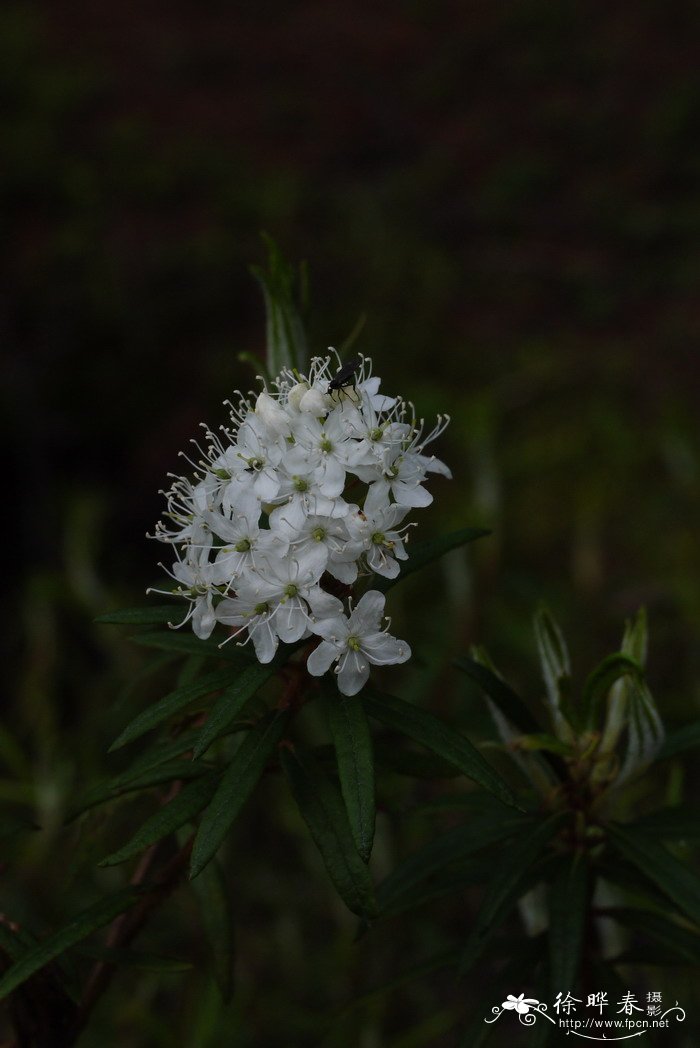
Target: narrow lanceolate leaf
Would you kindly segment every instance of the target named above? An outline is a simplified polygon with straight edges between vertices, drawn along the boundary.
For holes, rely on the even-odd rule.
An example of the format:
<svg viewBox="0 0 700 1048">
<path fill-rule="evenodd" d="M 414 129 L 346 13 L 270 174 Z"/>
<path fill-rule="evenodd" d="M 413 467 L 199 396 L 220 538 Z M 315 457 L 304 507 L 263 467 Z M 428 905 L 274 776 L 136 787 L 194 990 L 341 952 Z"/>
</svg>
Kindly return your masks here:
<svg viewBox="0 0 700 1048">
<path fill-rule="evenodd" d="M 554 996 L 563 986 L 573 990 L 576 984 L 580 965 L 587 907 L 588 877 L 588 866 L 585 856 L 579 852 L 575 852 L 563 862 L 549 889 L 549 951 L 551 984 L 554 989 Z"/>
<path fill-rule="evenodd" d="M 199 905 L 203 927 L 209 948 L 213 973 L 223 1001 L 228 1004 L 233 994 L 234 948 L 234 924 L 230 901 L 231 891 L 219 864 L 213 860 L 191 884 Z"/>
<path fill-rule="evenodd" d="M 110 747 L 110 752 L 116 750 L 151 730 L 196 700 L 231 684 L 235 670 L 229 669 L 216 671 L 206 675 L 196 682 L 179 687 L 159 701 L 150 706 L 133 720 L 124 730 Z"/>
<path fill-rule="evenodd" d="M 541 728 L 516 692 L 504 681 L 487 667 L 479 662 L 467 656 L 463 656 L 455 660 L 455 665 L 469 676 L 485 693 L 493 702 L 510 723 L 524 733 L 528 734 L 541 732 Z"/>
<path fill-rule="evenodd" d="M 213 798 L 202 817 L 192 850 L 190 873 L 191 878 L 196 877 L 214 856 L 244 804 L 252 793 L 281 737 L 288 719 L 288 711 L 274 711 L 262 718 L 257 726 L 246 735 L 223 775 Z"/>
<path fill-rule="evenodd" d="M 607 911 L 605 916 L 615 920 L 646 938 L 650 938 L 665 947 L 675 955 L 690 963 L 700 964 L 700 936 L 676 923 L 667 917 L 646 910 L 620 907 Z"/>
<path fill-rule="evenodd" d="M 700 720 L 687 725 L 668 733 L 657 755 L 657 760 L 664 760 L 685 752 L 700 745 Z"/>
<path fill-rule="evenodd" d="M 341 796 L 321 771 L 309 753 L 283 748 L 281 752 L 281 762 L 301 814 L 306 823 L 323 859 L 330 877 L 340 896 L 351 911 L 364 918 L 376 916 L 377 909 L 372 880 L 367 867 L 358 853 Z"/>
<path fill-rule="evenodd" d="M 179 602 L 168 605 L 118 610 L 98 616 L 94 621 L 99 624 L 132 625 L 166 625 L 170 623 L 179 621 L 183 616 L 183 604 Z"/>
<path fill-rule="evenodd" d="M 460 771 L 451 763 L 431 752 L 397 745 L 395 741 L 389 741 L 381 738 L 374 741 L 375 762 L 385 769 L 399 775 L 420 779 L 451 779 L 461 775 Z"/>
<path fill-rule="evenodd" d="M 332 691 L 325 691 L 324 698 L 329 726 L 335 748 L 340 786 L 357 848 L 364 861 L 368 861 L 371 853 L 375 826 L 375 783 L 372 741 L 369 726 L 360 696 L 353 697 L 343 696 L 334 687 Z"/>
<path fill-rule="evenodd" d="M 660 889 L 662 893 L 696 923 L 700 926 L 700 877 L 689 867 L 674 857 L 663 845 L 648 834 L 630 825 L 624 826 L 609 824 L 607 830 L 610 841 L 616 851 L 631 863 Z"/>
<path fill-rule="evenodd" d="M 483 814 L 475 814 L 461 825 L 436 837 L 399 864 L 379 886 L 377 896 L 381 913 L 390 912 L 396 909 L 406 895 L 414 887 L 451 863 L 463 860 L 492 844 L 510 837 L 527 824 L 525 817 L 500 805 L 491 804 Z"/>
<path fill-rule="evenodd" d="M 389 727 L 415 740 L 446 760 L 508 805 L 517 806 L 510 789 L 504 781 L 467 739 L 432 714 L 395 697 L 366 689 L 362 698 L 367 713 Z"/>
<path fill-rule="evenodd" d="M 141 852 L 151 845 L 173 833 L 192 820 L 209 804 L 216 790 L 221 774 L 217 771 L 204 776 L 188 784 L 167 804 L 148 819 L 125 846 L 102 860 L 100 866 L 111 866 L 128 860 Z"/>
<path fill-rule="evenodd" d="M 125 780 L 120 777 L 98 785 L 86 793 L 66 815 L 66 823 L 69 823 L 86 811 L 124 795 L 173 781 L 195 779 L 211 771 L 211 765 L 201 762 L 194 762 L 190 760 L 172 760 L 161 763 L 157 766 Z"/>
<path fill-rule="evenodd" d="M 502 862 L 494 869 L 494 873 L 477 916 L 475 926 L 467 942 L 460 965 L 460 975 L 464 975 L 478 958 L 492 933 L 501 923 L 526 889 L 527 877 L 533 864 L 539 859 L 559 827 L 562 817 L 555 814 L 534 827 L 530 826 L 511 841 L 508 851 L 511 860 Z"/>
<path fill-rule="evenodd" d="M 223 691 L 212 708 L 205 724 L 201 730 L 194 751 L 194 758 L 201 756 L 217 738 L 221 736 L 240 713 L 249 700 L 277 671 L 278 662 L 267 664 L 254 663 L 242 671 L 233 683 Z"/>
<path fill-rule="evenodd" d="M 181 654 L 201 656 L 235 663 L 242 666 L 247 664 L 251 661 L 251 657 L 243 648 L 232 643 L 225 643 L 221 647 L 221 642 L 213 637 L 206 640 L 198 638 L 190 632 L 167 631 L 159 632 L 146 632 L 133 635 L 128 639 L 141 646 Z"/>
<path fill-rule="evenodd" d="M 85 939 L 93 932 L 105 926 L 117 916 L 131 908 L 142 895 L 143 889 L 132 888 L 106 898 L 79 914 L 58 932 L 24 952 L 20 958 L 5 974 L 0 981 L 0 999 L 5 997 L 40 969 L 70 948 Z"/>
<path fill-rule="evenodd" d="M 382 577 L 375 577 L 372 584 L 373 588 L 385 593 L 403 579 L 442 557 L 447 552 L 490 534 L 490 530 L 466 527 L 435 538 L 410 545 L 408 550 L 409 556 L 408 560 L 402 563 L 399 575 L 393 579 L 389 579 Z"/>
</svg>

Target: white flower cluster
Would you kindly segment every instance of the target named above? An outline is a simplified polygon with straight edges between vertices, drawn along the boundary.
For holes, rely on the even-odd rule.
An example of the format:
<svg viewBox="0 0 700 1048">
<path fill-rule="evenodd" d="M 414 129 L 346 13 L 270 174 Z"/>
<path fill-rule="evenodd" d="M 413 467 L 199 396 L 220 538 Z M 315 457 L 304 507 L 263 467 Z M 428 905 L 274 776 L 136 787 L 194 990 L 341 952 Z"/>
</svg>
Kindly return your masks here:
<svg viewBox="0 0 700 1048">
<path fill-rule="evenodd" d="M 380 379 L 372 375 L 370 358 L 360 357 L 336 379 L 336 362 L 329 356 L 312 360 L 307 377 L 286 370 L 256 397 L 242 397 L 230 407 L 232 425 L 215 434 L 205 426 L 206 448 L 194 442 L 202 458 L 195 464 L 195 481 L 175 476 L 167 497 L 166 523 L 159 523 L 154 537 L 172 545 L 177 558 L 169 573 L 178 585 L 173 592 L 189 600 L 187 616 L 198 638 L 208 638 L 217 621 L 233 628 L 233 637 L 246 632 L 261 663 L 272 661 L 280 640 L 291 644 L 315 634 L 323 639 L 307 660 L 308 671 L 320 677 L 335 663 L 340 691 L 349 696 L 358 692 L 369 677 L 369 666 L 405 662 L 411 654 L 408 644 L 393 637 L 383 627 L 384 595 L 371 589 L 353 607 L 349 589 L 359 576 L 375 574 L 394 579 L 406 557 L 406 517 L 411 509 L 430 505 L 433 496 L 423 487 L 429 471 L 451 476 L 446 465 L 423 451 L 444 429 L 449 420 L 441 417 L 428 435 L 407 402 L 379 394 Z M 347 597 L 349 615 L 342 600 L 329 590 Z"/>
</svg>

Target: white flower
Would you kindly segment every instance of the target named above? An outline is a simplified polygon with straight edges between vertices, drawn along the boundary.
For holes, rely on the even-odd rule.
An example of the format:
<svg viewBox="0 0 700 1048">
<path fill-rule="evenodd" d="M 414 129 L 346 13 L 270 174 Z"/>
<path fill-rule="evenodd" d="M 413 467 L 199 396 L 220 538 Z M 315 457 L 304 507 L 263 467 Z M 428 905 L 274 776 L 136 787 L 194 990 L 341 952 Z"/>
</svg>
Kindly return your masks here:
<svg viewBox="0 0 700 1048">
<path fill-rule="evenodd" d="M 308 660 L 309 671 L 318 676 L 336 663 L 340 690 L 355 695 L 367 680 L 370 666 L 402 662 L 410 657 L 410 648 L 381 627 L 385 599 L 377 590 L 368 592 L 353 609 L 351 588 L 360 574 L 372 573 L 394 579 L 408 556 L 405 541 L 409 511 L 433 501 L 424 485 L 432 472 L 450 476 L 448 468 L 424 450 L 445 428 L 442 418 L 426 438 L 411 406 L 400 398 L 383 395 L 369 359 L 359 356 L 345 372 L 347 385 L 329 392 L 329 386 L 342 362 L 330 355 L 312 358 L 307 375 L 285 370 L 253 400 L 242 395 L 228 404 L 231 423 L 215 433 L 204 425 L 204 444 L 192 441 L 196 453 L 189 452 L 194 478 L 172 476 L 164 522 L 157 525 L 154 537 L 169 545 L 176 557 L 168 571 L 175 586 L 163 592 L 183 598 L 189 605 L 180 626 L 189 621 L 198 637 L 209 637 L 217 622 L 232 628 L 233 636 L 251 640 L 259 662 L 270 663 L 281 642 L 293 644 L 316 633 L 322 640 Z M 347 606 L 329 591 L 343 592 L 338 583 L 348 588 Z"/>
<path fill-rule="evenodd" d="M 279 403 L 270 396 L 264 389 L 258 396 L 255 407 L 255 413 L 261 418 L 267 429 L 278 435 L 287 435 L 290 430 L 290 419 Z"/>
<path fill-rule="evenodd" d="M 322 676 L 337 661 L 338 686 L 341 693 L 350 696 L 359 692 L 368 679 L 370 664 L 385 665 L 405 662 L 411 657 L 411 650 L 406 642 L 393 637 L 380 628 L 384 610 L 385 598 L 379 591 L 371 590 L 364 595 L 348 616 L 344 615 L 341 601 L 336 601 L 336 613 L 331 617 L 321 618 L 311 624 L 312 631 L 322 637 L 322 641 L 307 659 L 307 669 L 313 676 Z"/>
<path fill-rule="evenodd" d="M 350 541 L 350 549 L 365 551 L 367 564 L 370 570 L 387 578 L 394 578 L 398 576 L 400 568 L 397 560 L 408 560 L 408 555 L 404 546 L 402 534 L 396 528 L 409 512 L 409 508 L 395 503 L 367 507 L 367 501 L 364 510 L 358 510 L 349 514 L 345 521 Z"/>
</svg>

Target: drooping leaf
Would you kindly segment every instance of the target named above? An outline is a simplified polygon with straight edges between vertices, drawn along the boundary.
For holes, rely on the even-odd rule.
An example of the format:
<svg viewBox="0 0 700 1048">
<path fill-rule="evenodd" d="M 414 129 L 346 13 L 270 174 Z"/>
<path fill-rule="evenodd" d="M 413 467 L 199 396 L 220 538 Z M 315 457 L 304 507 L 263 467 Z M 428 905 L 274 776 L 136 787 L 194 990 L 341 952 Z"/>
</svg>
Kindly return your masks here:
<svg viewBox="0 0 700 1048">
<path fill-rule="evenodd" d="M 466 527 L 432 539 L 412 544 L 409 549 L 409 559 L 401 563 L 401 569 L 399 575 L 393 579 L 376 576 L 372 583 L 372 587 L 384 593 L 388 592 L 395 584 L 437 560 L 449 551 L 481 538 L 489 535 L 490 531 L 486 529 Z"/>
<path fill-rule="evenodd" d="M 377 912 L 373 883 L 367 867 L 358 852 L 342 799 L 339 793 L 318 767 L 310 753 L 284 746 L 281 751 L 281 762 L 300 812 L 322 857 L 334 886 L 345 903 L 352 912 L 366 919 L 375 916 Z"/>
<path fill-rule="evenodd" d="M 581 959 L 588 899 L 588 865 L 585 855 L 580 852 L 575 852 L 562 862 L 559 870 L 549 887 L 549 963 L 553 995 L 563 988 L 573 990 L 577 981 Z"/>
<path fill-rule="evenodd" d="M 96 624 L 134 625 L 165 625 L 176 622 L 184 617 L 184 606 L 181 601 L 168 605 L 126 609 L 106 613 L 94 618 Z"/>
<path fill-rule="evenodd" d="M 154 728 L 195 701 L 230 685 L 236 671 L 229 668 L 210 673 L 197 681 L 178 688 L 150 706 L 135 718 L 121 733 L 110 748 L 110 752 L 118 749 Z"/>
<path fill-rule="evenodd" d="M 344 1007 L 336 1017 L 337 1023 L 356 1010 L 384 997 L 393 991 L 433 972 L 455 967 L 459 959 L 459 950 L 445 951 L 411 966 L 381 985 L 374 987 L 357 997 Z"/>
<path fill-rule="evenodd" d="M 221 644 L 216 638 L 212 637 L 206 640 L 200 639 L 190 632 L 164 631 L 150 631 L 133 635 L 128 639 L 141 646 L 181 654 L 212 658 L 223 661 L 232 662 L 242 668 L 253 660 L 246 650 L 239 646 L 229 643 Z"/>
<path fill-rule="evenodd" d="M 4 921 L 0 921 L 0 951 L 4 952 L 10 960 L 15 961 L 19 960 L 28 950 L 36 946 L 36 940 L 25 930 L 20 928 L 12 929 Z"/>
<path fill-rule="evenodd" d="M 367 719 L 360 696 L 350 697 L 342 695 L 334 688 L 323 691 L 328 723 L 336 752 L 338 773 L 342 793 L 356 845 L 361 856 L 366 863 L 371 855 L 375 824 L 375 782 L 372 740 Z"/>
<path fill-rule="evenodd" d="M 288 711 L 273 711 L 260 720 L 257 726 L 247 733 L 223 774 L 213 798 L 203 814 L 193 846 L 190 867 L 190 878 L 196 877 L 214 856 L 244 804 L 252 793 L 281 737 L 288 720 Z"/>
<path fill-rule="evenodd" d="M 384 694 L 372 689 L 364 689 L 363 700 L 367 713 L 387 726 L 412 738 L 452 764 L 507 805 L 517 806 L 510 789 L 504 781 L 467 739 L 432 714 L 395 697 Z"/>
<path fill-rule="evenodd" d="M 173 760 L 164 762 L 142 773 L 125 780 L 120 777 L 97 785 L 87 792 L 67 813 L 65 822 L 69 823 L 86 811 L 126 794 L 135 792 L 168 782 L 195 779 L 211 771 L 211 765 L 201 762 L 195 762 L 188 760 Z"/>
<path fill-rule="evenodd" d="M 222 735 L 241 712 L 251 698 L 275 673 L 279 664 L 276 660 L 268 664 L 253 663 L 241 672 L 234 682 L 225 689 L 216 701 L 209 714 L 206 722 L 200 732 L 194 751 L 194 758 L 200 757 L 216 739 Z"/>
<path fill-rule="evenodd" d="M 647 910 L 619 907 L 606 911 L 606 915 L 641 935 L 652 939 L 689 963 L 700 964 L 700 936 L 665 917 Z"/>
<path fill-rule="evenodd" d="M 406 747 L 384 738 L 379 738 L 374 741 L 374 753 L 376 763 L 386 769 L 400 775 L 422 779 L 452 779 L 460 775 L 461 771 L 452 763 L 438 756 L 434 753 Z"/>
<path fill-rule="evenodd" d="M 213 861 L 190 883 L 197 899 L 201 914 L 203 927 L 209 947 L 213 972 L 223 1003 L 229 1003 L 233 995 L 233 980 L 235 953 L 234 938 L 234 926 L 231 902 L 231 889 L 218 862 Z"/>
<path fill-rule="evenodd" d="M 148 746 L 121 772 L 112 779 L 114 783 L 126 783 L 148 772 L 164 762 L 190 753 L 198 736 L 198 730 L 190 729 L 179 733 L 173 737 L 165 737 L 152 743 Z"/>
<path fill-rule="evenodd" d="M 462 656 L 455 660 L 455 665 L 469 676 L 475 683 L 479 685 L 509 722 L 525 734 L 539 733 L 541 728 L 521 699 L 513 689 L 495 673 L 486 666 L 472 658 L 466 656 Z"/>
<path fill-rule="evenodd" d="M 530 869 L 540 857 L 561 824 L 561 815 L 552 815 L 534 827 L 530 826 L 511 841 L 509 851 L 514 861 L 501 863 L 496 867 L 477 916 L 474 928 L 468 939 L 460 964 L 460 975 L 464 975 L 477 960 L 492 933 L 505 918 L 526 889 L 526 879 Z"/>
<path fill-rule="evenodd" d="M 5 997 L 36 972 L 70 948 L 110 922 L 116 917 L 130 909 L 142 895 L 143 889 L 130 888 L 113 895 L 109 896 L 79 914 L 60 930 L 22 954 L 20 958 L 4 975 L 0 980 L 0 999 Z"/>
<path fill-rule="evenodd" d="M 428 875 L 380 904 L 380 919 L 391 918 L 409 911 L 413 911 L 444 897 L 457 894 L 463 894 L 465 888 L 470 887 L 484 886 L 490 881 L 493 871 L 493 856 L 487 853 L 452 862 L 444 867 L 434 870 Z"/>
<path fill-rule="evenodd" d="M 667 897 L 696 923 L 700 926 L 700 878 L 691 868 L 680 861 L 667 850 L 664 845 L 646 833 L 630 825 L 608 824 L 606 828 L 610 842 L 616 851 L 641 871 L 643 875 L 654 883 Z"/>
<path fill-rule="evenodd" d="M 657 755 L 657 760 L 664 760 L 676 756 L 700 745 L 700 719 L 668 733 Z"/>
<path fill-rule="evenodd" d="M 481 815 L 475 814 L 461 825 L 433 838 L 425 845 L 397 865 L 379 886 L 377 893 L 380 912 L 391 911 L 414 886 L 450 863 L 462 860 L 498 841 L 503 841 L 517 832 L 527 824 L 527 818 L 499 804 L 497 812 L 492 805 Z"/>
<path fill-rule="evenodd" d="M 192 820 L 209 804 L 216 790 L 221 774 L 217 771 L 203 776 L 188 784 L 170 801 L 151 816 L 146 821 L 127 844 L 101 861 L 100 866 L 109 866 L 121 863 L 137 855 L 151 845 L 173 833 Z"/>
</svg>

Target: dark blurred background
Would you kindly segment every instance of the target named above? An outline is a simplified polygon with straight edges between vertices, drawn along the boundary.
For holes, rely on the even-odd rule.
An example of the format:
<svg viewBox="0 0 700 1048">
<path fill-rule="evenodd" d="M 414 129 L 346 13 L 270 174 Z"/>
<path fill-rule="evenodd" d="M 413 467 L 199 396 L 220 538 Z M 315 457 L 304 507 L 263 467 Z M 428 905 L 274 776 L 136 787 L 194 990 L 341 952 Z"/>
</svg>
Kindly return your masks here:
<svg viewBox="0 0 700 1048">
<path fill-rule="evenodd" d="M 546 599 L 569 633 L 576 670 L 582 673 L 617 644 L 625 617 L 645 603 L 651 623 L 650 677 L 662 714 L 672 725 L 696 716 L 700 699 L 699 578 L 700 96 L 697 4 L 649 2 L 386 3 L 104 3 L 5 4 L 0 15 L 4 275 L 0 316 L 4 360 L 2 392 L 8 470 L 4 641 L 12 659 L 7 725 L 0 743 L 3 799 L 34 802 L 48 831 L 22 855 L 23 877 L 47 926 L 56 919 L 55 904 L 43 903 L 43 865 L 61 843 L 60 814 L 82 776 L 106 772 L 105 748 L 126 716 L 116 693 L 139 667 L 139 653 L 91 621 L 102 609 L 140 603 L 162 552 L 143 537 L 162 511 L 159 490 L 200 421 L 223 422 L 222 399 L 253 380 L 238 352 L 264 353 L 264 305 L 247 266 L 264 258 L 261 230 L 271 233 L 289 259 L 310 265 L 313 350 L 341 344 L 364 314 L 357 348 L 372 356 L 388 390 L 409 395 L 427 417 L 446 410 L 454 419 L 437 452 L 454 467 L 455 480 L 434 483 L 435 504 L 421 519 L 422 535 L 466 523 L 492 527 L 494 536 L 396 598 L 396 612 L 413 646 L 440 641 L 448 653 L 484 642 L 514 679 L 534 687 L 534 654 L 529 622 L 537 600 Z M 282 968 L 299 980 L 304 938 L 294 939 L 294 894 L 279 908 L 274 882 L 259 920 L 248 920 L 252 954 L 273 922 L 287 922 Z M 307 1000 L 292 1006 L 266 953 L 264 1008 L 291 1014 L 293 1044 L 314 1043 L 310 984 L 292 991 Z M 240 1044 L 291 1044 L 259 1014 L 250 983 L 241 1008 Z M 356 991 L 339 953 L 315 958 L 330 1002 Z M 161 1016 L 142 1044 L 172 1044 L 172 1003 L 143 1004 Z M 210 1044 L 195 1022 L 207 1023 L 189 1001 L 182 1044 Z M 399 1038 L 400 1015 L 390 1045 L 441 1044 L 439 1027 L 421 1039 Z M 67 887 L 76 864 L 89 856 L 64 860 Z M 28 906 L 20 886 L 14 904 Z"/>
</svg>

